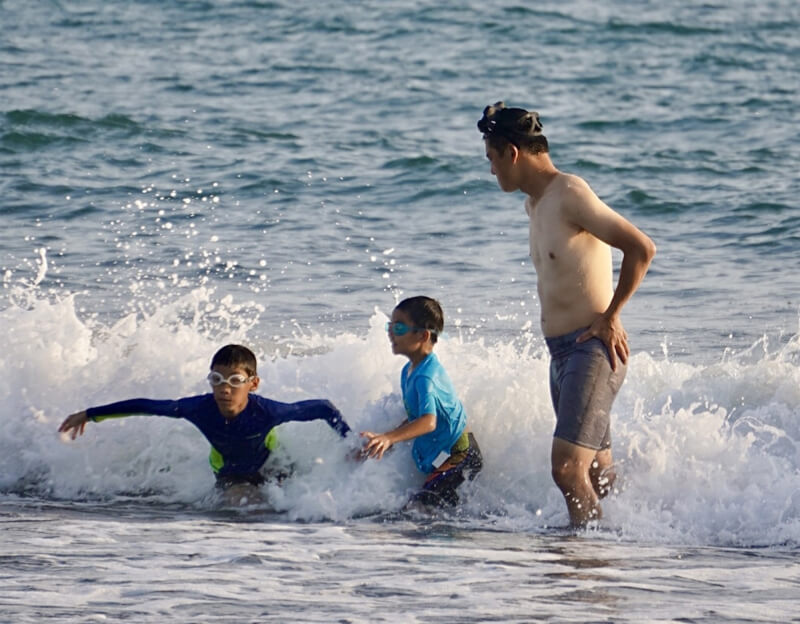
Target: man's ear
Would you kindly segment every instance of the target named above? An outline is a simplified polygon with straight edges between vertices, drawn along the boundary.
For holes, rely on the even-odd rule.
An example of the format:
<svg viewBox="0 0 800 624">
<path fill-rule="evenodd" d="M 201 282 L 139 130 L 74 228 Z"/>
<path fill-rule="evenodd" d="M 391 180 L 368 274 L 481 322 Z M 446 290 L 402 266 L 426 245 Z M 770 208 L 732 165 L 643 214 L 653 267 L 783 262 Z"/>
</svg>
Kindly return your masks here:
<svg viewBox="0 0 800 624">
<path fill-rule="evenodd" d="M 260 382 L 260 378 L 256 375 L 251 381 L 251 386 L 250 391 L 255 391 L 258 387 Z"/>
<path fill-rule="evenodd" d="M 512 164 L 516 164 L 519 158 L 521 152 L 517 146 L 513 144 L 509 143 L 507 147 L 509 151 Z"/>
</svg>

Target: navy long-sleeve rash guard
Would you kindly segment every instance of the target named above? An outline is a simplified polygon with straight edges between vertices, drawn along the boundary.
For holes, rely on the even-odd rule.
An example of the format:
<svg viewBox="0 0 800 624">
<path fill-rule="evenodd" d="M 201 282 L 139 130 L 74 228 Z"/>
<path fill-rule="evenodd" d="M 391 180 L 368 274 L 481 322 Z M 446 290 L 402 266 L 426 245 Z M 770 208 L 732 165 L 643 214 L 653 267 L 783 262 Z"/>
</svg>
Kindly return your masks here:
<svg viewBox="0 0 800 624">
<path fill-rule="evenodd" d="M 186 419 L 197 427 L 212 445 L 210 460 L 212 468 L 217 476 L 246 475 L 257 473 L 270 455 L 266 437 L 275 426 L 290 421 L 310 421 L 320 419 L 324 420 L 343 437 L 351 430 L 341 414 L 329 400 L 306 400 L 294 403 L 283 403 L 250 393 L 246 408 L 236 417 L 230 420 L 223 417 L 218 408 L 212 394 L 208 394 L 174 400 L 156 400 L 141 398 L 122 401 L 86 409 L 88 418 L 96 422 L 107 418 L 127 416 L 135 414 L 147 414 Z"/>
</svg>

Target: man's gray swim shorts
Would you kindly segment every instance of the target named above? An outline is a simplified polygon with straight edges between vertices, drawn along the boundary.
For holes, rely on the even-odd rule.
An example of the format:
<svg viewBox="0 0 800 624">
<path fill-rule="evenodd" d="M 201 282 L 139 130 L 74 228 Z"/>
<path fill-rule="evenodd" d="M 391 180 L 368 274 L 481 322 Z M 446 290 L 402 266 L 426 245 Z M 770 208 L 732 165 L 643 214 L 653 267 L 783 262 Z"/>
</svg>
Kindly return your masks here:
<svg viewBox="0 0 800 624">
<path fill-rule="evenodd" d="M 603 450 L 611 447 L 610 424 L 610 408 L 623 382 L 627 368 L 618 358 L 616 371 L 612 370 L 606 345 L 597 337 L 580 344 L 575 341 L 586 329 L 580 329 L 565 335 L 545 339 L 551 355 L 550 374 L 550 390 L 557 421 L 554 436 L 571 443 L 597 450 Z"/>
</svg>

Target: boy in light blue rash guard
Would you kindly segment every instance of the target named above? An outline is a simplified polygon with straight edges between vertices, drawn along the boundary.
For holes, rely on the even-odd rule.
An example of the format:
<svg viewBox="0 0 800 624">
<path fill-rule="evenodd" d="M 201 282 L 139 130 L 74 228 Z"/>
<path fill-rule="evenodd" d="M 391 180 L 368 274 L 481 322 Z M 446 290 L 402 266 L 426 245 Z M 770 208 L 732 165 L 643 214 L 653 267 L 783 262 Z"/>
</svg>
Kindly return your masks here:
<svg viewBox="0 0 800 624">
<path fill-rule="evenodd" d="M 219 487 L 226 488 L 238 484 L 262 485 L 266 480 L 261 470 L 275 446 L 276 440 L 273 429 L 280 424 L 291 421 L 324 420 L 343 437 L 351 430 L 340 413 L 328 400 L 307 400 L 294 403 L 283 403 L 252 394 L 259 384 L 256 357 L 249 348 L 239 345 L 226 345 L 213 356 L 208 377 L 213 393 L 173 400 L 132 399 L 95 407 L 68 416 L 59 427 L 59 432 L 71 434 L 72 439 L 83 433 L 88 421 L 98 422 L 105 419 L 139 414 L 147 414 L 186 419 L 198 428 L 212 445 L 209 460 Z"/>
<path fill-rule="evenodd" d="M 365 455 L 379 459 L 394 443 L 413 439 L 412 456 L 419 470 L 429 475 L 422 488 L 411 500 L 426 506 L 455 506 L 459 499 L 456 489 L 467 479 L 473 480 L 482 468 L 482 456 L 474 437 L 466 428 L 466 414 L 449 377 L 432 350 L 443 328 L 444 319 L 441 307 L 437 301 L 428 297 L 419 296 L 403 300 L 395 307 L 387 329 L 394 353 L 406 356 L 409 360 L 401 372 L 401 385 L 404 404 L 408 417 L 406 421 L 394 430 L 384 433 L 362 432 L 361 436 L 367 439 L 363 451 Z"/>
</svg>

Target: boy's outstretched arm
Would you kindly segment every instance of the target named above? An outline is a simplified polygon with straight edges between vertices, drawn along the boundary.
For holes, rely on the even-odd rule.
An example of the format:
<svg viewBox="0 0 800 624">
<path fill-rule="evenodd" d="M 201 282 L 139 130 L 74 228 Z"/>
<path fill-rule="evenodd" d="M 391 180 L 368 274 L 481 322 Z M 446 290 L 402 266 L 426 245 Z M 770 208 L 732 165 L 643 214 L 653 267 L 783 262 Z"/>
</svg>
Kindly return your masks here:
<svg viewBox="0 0 800 624">
<path fill-rule="evenodd" d="M 413 439 L 431 432 L 436 429 L 436 414 L 430 413 L 412 421 L 407 421 L 392 431 L 381 434 L 367 431 L 361 432 L 360 436 L 368 439 L 364 447 L 364 453 L 370 457 L 381 459 L 385 452 L 395 443 Z"/>
<path fill-rule="evenodd" d="M 62 423 L 58 429 L 59 433 L 70 433 L 71 439 L 75 440 L 78 435 L 83 435 L 88 418 L 86 410 L 82 410 L 82 411 L 74 413 L 67 417 Z"/>
<path fill-rule="evenodd" d="M 326 399 L 318 399 L 304 400 L 293 403 L 283 403 L 256 395 L 252 395 L 258 401 L 266 405 L 276 419 L 276 424 L 292 421 L 309 421 L 319 419 L 325 420 L 341 437 L 346 437 L 351 430 L 342 415 L 332 402 Z"/>
</svg>

